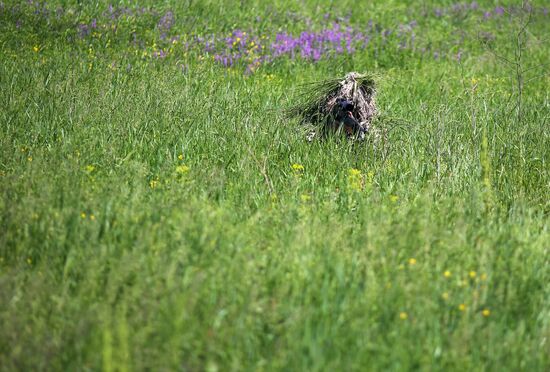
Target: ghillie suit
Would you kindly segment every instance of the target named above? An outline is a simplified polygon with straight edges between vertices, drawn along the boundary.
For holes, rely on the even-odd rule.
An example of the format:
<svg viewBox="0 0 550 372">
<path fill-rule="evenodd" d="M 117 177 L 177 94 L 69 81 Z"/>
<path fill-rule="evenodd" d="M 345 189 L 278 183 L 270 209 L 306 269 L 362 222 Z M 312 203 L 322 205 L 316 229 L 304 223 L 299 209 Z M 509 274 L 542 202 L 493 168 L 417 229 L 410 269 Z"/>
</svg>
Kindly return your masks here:
<svg viewBox="0 0 550 372">
<path fill-rule="evenodd" d="M 334 79 L 312 84 L 303 94 L 301 102 L 292 107 L 288 112 L 291 117 L 298 117 L 301 123 L 318 127 L 308 135 L 308 140 L 312 141 L 317 136 L 324 137 L 330 133 L 345 133 L 349 138 L 360 139 L 365 139 L 367 135 L 375 132 L 371 125 L 377 113 L 375 102 L 375 83 L 372 76 L 351 72 L 346 75 L 344 79 Z"/>
</svg>

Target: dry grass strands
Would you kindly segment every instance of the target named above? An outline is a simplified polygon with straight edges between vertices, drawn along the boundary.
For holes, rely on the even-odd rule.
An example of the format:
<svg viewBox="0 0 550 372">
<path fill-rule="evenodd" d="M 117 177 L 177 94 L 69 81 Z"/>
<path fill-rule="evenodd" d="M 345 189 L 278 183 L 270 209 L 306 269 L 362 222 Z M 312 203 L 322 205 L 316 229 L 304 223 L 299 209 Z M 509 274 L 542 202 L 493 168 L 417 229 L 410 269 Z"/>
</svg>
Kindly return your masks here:
<svg viewBox="0 0 550 372">
<path fill-rule="evenodd" d="M 375 82 L 373 76 L 351 72 L 346 75 L 344 79 L 333 79 L 315 83 L 308 85 L 300 98 L 298 104 L 288 110 L 289 117 L 298 117 L 301 123 L 316 126 L 315 130 L 308 135 L 308 140 L 312 141 L 316 137 L 324 137 L 330 133 L 345 133 L 349 138 L 362 139 L 373 132 L 372 123 L 377 113 L 375 101 Z"/>
</svg>

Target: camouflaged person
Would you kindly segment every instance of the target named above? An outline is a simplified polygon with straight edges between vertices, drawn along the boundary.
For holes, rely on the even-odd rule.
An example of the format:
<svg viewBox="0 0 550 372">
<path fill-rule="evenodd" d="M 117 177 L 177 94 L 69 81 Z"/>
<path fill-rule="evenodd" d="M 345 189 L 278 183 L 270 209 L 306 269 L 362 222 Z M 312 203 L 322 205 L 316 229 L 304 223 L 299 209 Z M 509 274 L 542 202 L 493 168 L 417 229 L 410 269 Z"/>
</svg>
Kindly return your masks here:
<svg viewBox="0 0 550 372">
<path fill-rule="evenodd" d="M 334 79 L 312 84 L 311 89 L 305 92 L 300 103 L 289 110 L 290 115 L 299 118 L 301 123 L 312 125 L 316 127 L 307 136 L 308 141 L 312 141 L 315 137 L 323 138 L 332 133 L 343 133 L 349 138 L 362 140 L 372 132 L 371 124 L 377 113 L 375 99 L 376 93 L 374 79 L 368 75 L 351 72 L 346 75 L 344 79 Z"/>
</svg>

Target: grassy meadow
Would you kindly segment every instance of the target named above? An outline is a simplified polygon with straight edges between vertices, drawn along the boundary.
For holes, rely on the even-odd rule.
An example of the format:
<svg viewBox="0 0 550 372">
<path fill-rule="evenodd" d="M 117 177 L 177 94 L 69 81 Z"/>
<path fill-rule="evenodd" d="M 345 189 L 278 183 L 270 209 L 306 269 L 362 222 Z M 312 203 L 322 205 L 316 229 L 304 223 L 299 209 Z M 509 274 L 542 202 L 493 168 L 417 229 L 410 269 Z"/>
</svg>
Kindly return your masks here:
<svg viewBox="0 0 550 372">
<path fill-rule="evenodd" d="M 56 0 L 32 1 L 0 0 L 0 371 L 408 371 L 549 371 L 550 367 L 550 21 L 548 2 L 352 1 L 97 1 Z M 345 75 L 352 70 L 377 75 L 379 119 L 375 123 L 385 134 L 382 139 L 354 142 L 335 136 L 322 141 L 306 142 L 306 130 L 284 112 L 300 100 L 304 84 Z"/>
</svg>

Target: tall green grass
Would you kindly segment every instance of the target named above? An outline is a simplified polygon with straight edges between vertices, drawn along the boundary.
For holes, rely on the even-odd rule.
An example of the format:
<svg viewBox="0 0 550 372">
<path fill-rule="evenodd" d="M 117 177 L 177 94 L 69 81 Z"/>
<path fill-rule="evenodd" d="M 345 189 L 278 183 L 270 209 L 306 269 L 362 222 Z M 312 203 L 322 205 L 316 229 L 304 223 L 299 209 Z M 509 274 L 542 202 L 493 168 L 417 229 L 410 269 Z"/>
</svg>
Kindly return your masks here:
<svg viewBox="0 0 550 372">
<path fill-rule="evenodd" d="M 515 112 L 514 72 L 473 38 L 462 62 L 383 48 L 319 62 L 279 61 L 251 75 L 188 56 L 186 72 L 175 62 L 152 62 L 127 54 L 123 41 L 113 40 L 113 46 L 71 45 L 51 26 L 18 29 L 4 17 L 0 63 L 0 370 L 19 370 L 504 370 L 545 371 L 550 367 L 549 168 L 550 161 L 548 74 L 524 84 L 521 118 Z M 378 72 L 378 104 L 390 130 L 384 143 L 351 143 L 338 137 L 309 144 L 298 126 L 283 115 L 303 83 L 342 75 L 350 70 Z M 175 5 L 176 14 L 185 18 L 195 13 L 202 18 L 197 27 L 225 30 L 224 24 L 251 24 L 263 5 L 239 7 L 226 1 L 229 12 L 224 19 L 216 18 L 216 5 L 193 3 L 188 14 L 184 5 Z M 523 66 L 538 67 L 549 54 L 548 46 L 540 42 L 548 32 L 547 19 L 532 21 Z M 462 21 L 472 34 L 487 26 L 498 36 L 493 46 L 497 55 L 513 56 L 516 22 L 476 26 L 472 20 Z M 367 6 L 383 20 L 410 19 L 421 14 L 422 7 L 393 2 Z M 426 18 L 424 40 L 451 37 L 453 28 Z M 326 8 L 280 3 L 272 11 L 321 16 Z M 81 18 L 105 8 L 70 3 Z M 125 61 L 110 69 L 112 60 Z"/>
</svg>

